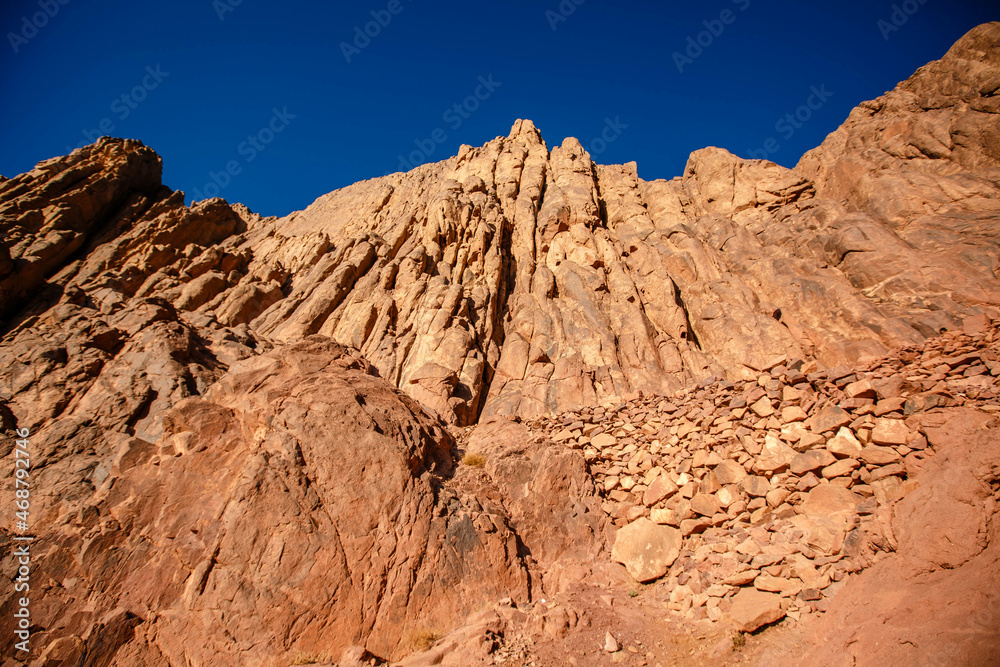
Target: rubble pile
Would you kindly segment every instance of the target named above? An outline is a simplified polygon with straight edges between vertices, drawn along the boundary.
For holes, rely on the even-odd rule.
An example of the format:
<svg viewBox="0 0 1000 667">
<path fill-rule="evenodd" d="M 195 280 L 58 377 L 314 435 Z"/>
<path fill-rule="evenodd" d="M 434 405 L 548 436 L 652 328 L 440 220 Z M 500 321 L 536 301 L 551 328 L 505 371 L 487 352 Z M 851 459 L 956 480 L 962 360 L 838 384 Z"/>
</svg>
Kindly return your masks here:
<svg viewBox="0 0 1000 667">
<path fill-rule="evenodd" d="M 605 499 L 602 506 L 618 527 L 613 554 L 639 582 L 663 581 L 671 609 L 693 618 L 720 620 L 728 614 L 746 632 L 781 618 L 825 610 L 825 602 L 849 573 L 859 571 L 895 548 L 886 510 L 912 489 L 909 480 L 933 453 L 921 429 L 921 415 L 935 408 L 967 405 L 998 412 L 998 324 L 983 316 L 967 319 L 962 329 L 946 332 L 922 345 L 903 348 L 859 371 L 846 367 L 812 371 L 800 360 L 779 359 L 755 381 L 727 382 L 713 378 L 669 396 L 645 394 L 527 422 L 528 427 L 572 448 L 581 449 Z"/>
</svg>

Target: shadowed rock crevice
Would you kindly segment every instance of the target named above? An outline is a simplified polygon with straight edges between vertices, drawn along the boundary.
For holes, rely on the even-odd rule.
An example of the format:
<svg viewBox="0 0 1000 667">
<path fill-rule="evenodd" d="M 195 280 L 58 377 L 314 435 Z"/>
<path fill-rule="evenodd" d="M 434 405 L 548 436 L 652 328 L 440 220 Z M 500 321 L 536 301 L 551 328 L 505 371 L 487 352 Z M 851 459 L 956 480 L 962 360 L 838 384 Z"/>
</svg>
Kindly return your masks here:
<svg viewBox="0 0 1000 667">
<path fill-rule="evenodd" d="M 573 137 L 550 147 L 528 119 L 481 147 L 462 146 L 456 157 L 339 189 L 284 217 L 267 219 L 217 198 L 184 206 L 184 195 L 162 186 L 160 157 L 137 141 L 106 138 L 0 184 L 0 420 L 8 443 L 15 425 L 32 433 L 32 525 L 39 535 L 32 579 L 44 601 L 32 610 L 37 664 L 78 663 L 100 653 L 117 664 L 287 664 L 296 651 L 339 654 L 355 642 L 390 660 L 409 653 L 408 637 L 456 632 L 419 659 L 470 665 L 500 655 L 530 663 L 518 637 L 548 637 L 546 660 L 559 665 L 579 629 L 592 647 L 624 645 L 589 624 L 644 609 L 664 617 L 652 598 L 606 602 L 602 596 L 634 584 L 610 558 L 616 529 L 670 511 L 691 550 L 679 563 L 708 562 L 711 521 L 749 521 L 745 539 L 770 540 L 778 521 L 792 543 L 804 536 L 793 493 L 868 486 L 880 511 L 895 502 L 895 519 L 848 496 L 864 530 L 843 529 L 852 564 L 875 570 L 878 553 L 912 554 L 914 571 L 884 585 L 898 591 L 942 581 L 991 604 L 993 592 L 968 590 L 968 581 L 995 576 L 996 473 L 947 476 L 970 463 L 945 425 L 909 423 L 970 400 L 989 413 L 998 372 L 993 321 L 1000 319 L 1000 136 L 997 131 L 1000 23 L 976 27 L 946 54 L 876 100 L 866 102 L 792 170 L 711 147 L 694 152 L 678 178 L 643 180 L 635 163 L 599 166 Z M 724 437 L 732 480 L 714 489 L 705 450 L 645 480 L 645 456 L 673 457 L 702 437 Z M 765 553 L 754 568 L 773 589 L 793 564 L 815 585 L 857 572 L 836 563 L 779 563 Z M 745 626 L 780 618 L 782 591 L 763 589 L 726 602 Z M 902 377 L 851 378 L 893 349 L 911 369 Z M 927 551 L 915 542 L 913 525 L 954 537 L 947 548 Z M 593 458 L 610 432 L 630 441 L 607 466 Z M 586 411 L 543 438 L 523 426 Z M 1 600 L 0 633 L 11 650 L 13 597 Z M 844 654 L 872 645 L 875 630 L 860 622 Z M 609 416 L 619 403 L 638 408 L 631 432 Z M 673 484 L 701 508 L 661 506 Z M 959 327 L 970 330 L 980 346 L 953 357 Z M 687 570 L 668 575 L 698 596 L 710 597 Z M 990 634 L 979 633 L 982 645 L 950 657 L 988 657 Z M 921 478 L 927 443 L 944 459 Z M 794 465 L 805 482 L 793 492 L 782 481 Z M 912 509 L 920 497 L 959 516 Z M 701 609 L 676 597 L 663 604 L 674 613 Z M 829 524 L 808 538 L 831 552 Z M 628 509 L 624 477 L 644 495 Z M 893 629 L 905 650 L 924 638 Z M 713 404 L 673 404 L 694 392 Z M 745 543 L 744 565 L 763 555 Z M 660 544 L 673 544 L 673 533 L 653 530 Z M 460 463 L 458 450 L 479 456 Z"/>
</svg>

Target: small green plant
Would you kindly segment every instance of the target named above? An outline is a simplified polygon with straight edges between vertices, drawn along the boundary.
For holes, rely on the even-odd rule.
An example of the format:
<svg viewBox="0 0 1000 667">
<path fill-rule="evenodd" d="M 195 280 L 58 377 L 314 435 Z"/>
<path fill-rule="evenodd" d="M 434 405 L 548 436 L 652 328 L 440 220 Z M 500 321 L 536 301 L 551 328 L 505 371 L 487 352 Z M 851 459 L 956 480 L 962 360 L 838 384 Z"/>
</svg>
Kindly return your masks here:
<svg viewBox="0 0 1000 667">
<path fill-rule="evenodd" d="M 744 648 L 746 644 L 746 637 L 745 633 L 741 632 L 736 632 L 732 638 L 732 644 L 733 650 L 738 652 Z"/>
<path fill-rule="evenodd" d="M 485 457 L 479 454 L 469 453 L 464 456 L 463 461 L 464 464 L 469 466 L 476 467 L 481 467 L 485 465 L 486 461 Z"/>
<path fill-rule="evenodd" d="M 406 637 L 407 641 L 413 650 L 418 651 L 426 651 L 441 637 L 440 633 L 430 628 L 423 627 L 412 629 L 408 632 Z"/>
<path fill-rule="evenodd" d="M 307 665 L 325 662 L 331 662 L 331 658 L 329 656 L 325 656 L 318 654 L 311 654 L 297 653 L 290 663 L 290 665 Z"/>
<path fill-rule="evenodd" d="M 628 595 L 633 598 L 637 597 L 639 595 L 639 591 L 635 589 L 628 591 Z"/>
</svg>

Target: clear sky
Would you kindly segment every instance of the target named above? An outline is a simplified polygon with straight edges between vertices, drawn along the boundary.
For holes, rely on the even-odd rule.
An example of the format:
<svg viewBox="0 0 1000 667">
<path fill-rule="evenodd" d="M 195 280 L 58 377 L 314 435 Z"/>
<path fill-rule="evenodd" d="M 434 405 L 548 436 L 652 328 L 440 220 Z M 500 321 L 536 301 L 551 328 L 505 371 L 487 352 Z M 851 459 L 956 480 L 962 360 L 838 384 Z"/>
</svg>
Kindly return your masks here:
<svg viewBox="0 0 1000 667">
<path fill-rule="evenodd" d="M 218 195 L 269 216 L 299 210 L 332 189 L 455 154 L 462 143 L 479 145 L 508 132 L 515 118 L 532 118 L 551 147 L 574 135 L 603 163 L 637 162 L 643 179 L 679 176 L 691 151 L 710 145 L 790 166 L 837 127 L 858 102 L 879 96 L 928 61 L 939 58 L 957 38 L 979 23 L 1000 19 L 997 2 L 948 2 L 941 0 L 806 2 L 719 0 L 698 3 L 579 0 L 493 1 L 366 0 L 352 3 L 248 0 L 175 0 L 171 2 L 92 0 L 3 0 L 0 12 L 0 174 L 10 177 L 103 134 L 140 139 L 164 157 L 164 183 L 192 197 Z"/>
</svg>

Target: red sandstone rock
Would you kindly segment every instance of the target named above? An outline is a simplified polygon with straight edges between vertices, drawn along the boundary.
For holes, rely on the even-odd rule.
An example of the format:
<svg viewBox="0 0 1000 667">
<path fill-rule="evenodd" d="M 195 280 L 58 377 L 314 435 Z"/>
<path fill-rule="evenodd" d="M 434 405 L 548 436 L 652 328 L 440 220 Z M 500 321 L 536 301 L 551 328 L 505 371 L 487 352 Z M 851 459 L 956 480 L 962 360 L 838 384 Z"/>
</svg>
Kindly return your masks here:
<svg viewBox="0 0 1000 667">
<path fill-rule="evenodd" d="M 401 664 L 470 665 L 583 655 L 611 632 L 622 656 L 656 645 L 632 643 L 628 631 L 673 616 L 751 631 L 788 615 L 809 630 L 818 611 L 830 614 L 814 663 L 836 658 L 985 664 L 997 661 L 996 609 L 996 487 L 994 419 L 999 410 L 998 290 L 996 85 L 1000 26 L 987 23 L 887 95 L 860 107 L 794 170 L 709 148 L 692 154 L 681 179 L 643 182 L 634 165 L 597 166 L 575 138 L 550 148 L 530 121 L 518 121 L 508 135 L 439 163 L 344 188 L 278 220 L 214 199 L 189 207 L 160 183 L 160 159 L 137 141 L 105 139 L 0 184 L 0 423 L 4 456 L 13 459 L 12 428 L 32 432 L 32 527 L 38 534 L 34 644 L 37 664 L 78 663 L 96 655 L 119 664 L 287 664 L 296 654 L 343 656 L 341 662 L 404 658 L 418 637 L 445 636 Z M 629 573 L 662 583 L 661 606 L 629 596 Z M 602 611 L 611 608 L 632 625 L 611 630 Z M 454 443 L 445 425 L 479 425 Z M 876 613 L 857 613 L 876 590 Z M 8 613 L 0 621 L 6 642 L 13 637 Z"/>
<path fill-rule="evenodd" d="M 631 576 L 640 582 L 647 582 L 658 578 L 665 574 L 680 552 L 681 536 L 679 531 L 671 527 L 659 525 L 645 519 L 640 519 L 617 531 L 612 554 L 612 558 L 625 566 Z"/>
</svg>

